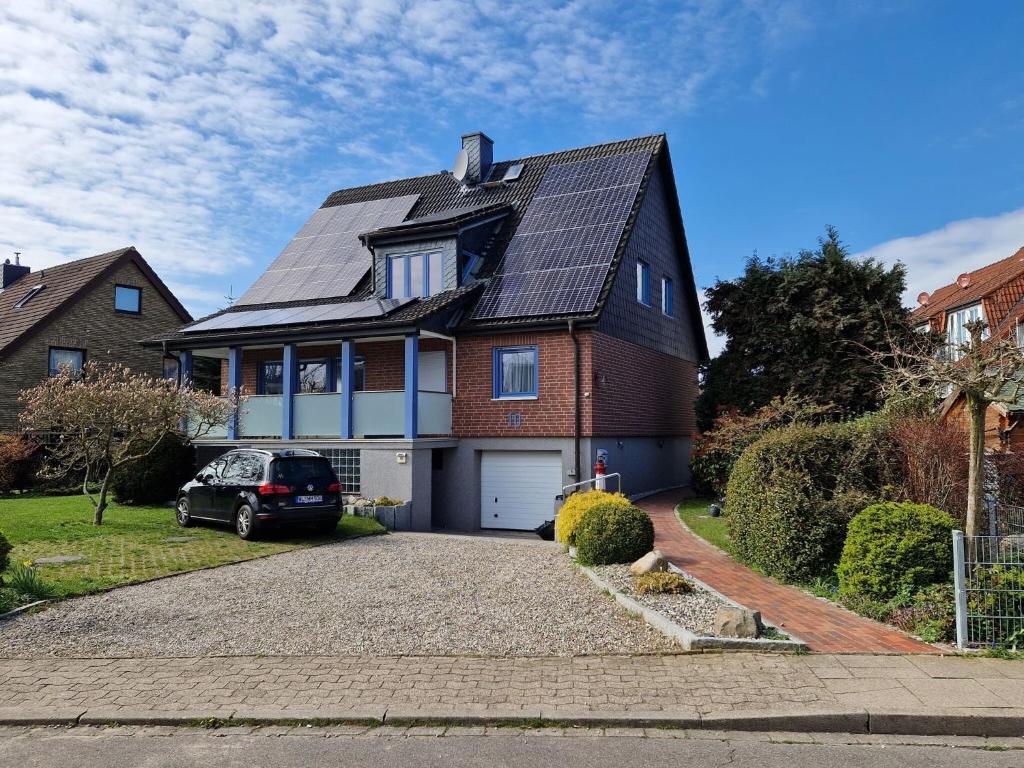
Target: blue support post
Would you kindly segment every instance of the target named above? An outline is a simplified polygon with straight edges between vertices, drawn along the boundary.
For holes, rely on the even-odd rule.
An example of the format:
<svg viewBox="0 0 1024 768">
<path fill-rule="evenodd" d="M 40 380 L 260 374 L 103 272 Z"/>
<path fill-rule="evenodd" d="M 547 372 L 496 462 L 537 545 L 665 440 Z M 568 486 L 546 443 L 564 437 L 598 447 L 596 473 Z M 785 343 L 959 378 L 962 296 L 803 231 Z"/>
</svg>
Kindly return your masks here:
<svg viewBox="0 0 1024 768">
<path fill-rule="evenodd" d="M 341 404 L 340 423 L 340 439 L 352 439 L 354 433 L 353 410 L 354 366 L 354 345 L 352 341 L 346 340 L 341 343 L 340 380 Z"/>
<path fill-rule="evenodd" d="M 282 439 L 291 440 L 294 436 L 294 396 L 297 391 L 297 349 L 295 344 L 286 344 L 283 351 L 282 390 L 283 399 L 282 416 Z"/>
<path fill-rule="evenodd" d="M 179 386 L 184 387 L 190 387 L 193 381 L 194 367 L 193 353 L 190 351 L 181 351 L 179 354 Z"/>
<path fill-rule="evenodd" d="M 404 437 L 411 440 L 417 438 L 418 434 L 418 334 L 405 335 L 404 353 L 404 386 L 405 406 L 404 410 L 405 420 Z"/>
<path fill-rule="evenodd" d="M 229 393 L 237 395 L 242 385 L 242 352 L 240 347 L 230 347 L 228 357 L 228 383 Z M 230 440 L 238 439 L 239 425 L 239 414 L 237 408 L 229 421 L 227 427 L 227 438 Z"/>
</svg>

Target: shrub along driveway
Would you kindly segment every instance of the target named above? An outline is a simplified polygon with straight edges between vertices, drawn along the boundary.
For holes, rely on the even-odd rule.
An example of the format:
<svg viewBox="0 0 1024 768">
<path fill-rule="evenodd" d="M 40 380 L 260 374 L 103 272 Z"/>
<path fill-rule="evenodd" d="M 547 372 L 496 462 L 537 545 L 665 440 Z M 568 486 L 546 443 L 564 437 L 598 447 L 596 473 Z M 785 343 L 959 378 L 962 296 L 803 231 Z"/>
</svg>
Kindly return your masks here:
<svg viewBox="0 0 1024 768">
<path fill-rule="evenodd" d="M 683 497 L 683 492 L 671 491 L 642 500 L 639 504 L 650 516 L 654 524 L 656 537 L 655 545 L 673 563 L 727 596 L 754 610 L 759 610 L 766 620 L 803 640 L 812 651 L 836 653 L 936 653 L 937 649 L 887 626 L 867 619 L 792 587 L 781 585 L 747 568 L 685 529 L 676 517 L 674 509 Z"/>
<path fill-rule="evenodd" d="M 344 541 L 129 587 L 61 603 L 38 614 L 0 622 L 0 656 L 72 656 L 335 655 L 473 654 L 517 656 L 567 656 L 581 654 L 670 652 L 679 648 L 639 619 L 628 615 L 573 567 L 558 545 L 533 538 L 415 534 L 397 534 Z"/>
</svg>

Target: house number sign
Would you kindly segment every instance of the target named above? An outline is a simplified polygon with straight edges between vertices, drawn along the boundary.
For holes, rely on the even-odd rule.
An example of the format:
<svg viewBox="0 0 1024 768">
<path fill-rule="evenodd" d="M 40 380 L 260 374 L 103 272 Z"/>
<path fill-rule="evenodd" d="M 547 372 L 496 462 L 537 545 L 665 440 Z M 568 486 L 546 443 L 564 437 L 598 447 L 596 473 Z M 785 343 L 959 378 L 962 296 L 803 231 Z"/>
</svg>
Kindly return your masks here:
<svg viewBox="0 0 1024 768">
<path fill-rule="evenodd" d="M 507 418 L 508 426 L 514 429 L 518 429 L 521 427 L 522 419 L 522 412 L 510 412 Z"/>
</svg>

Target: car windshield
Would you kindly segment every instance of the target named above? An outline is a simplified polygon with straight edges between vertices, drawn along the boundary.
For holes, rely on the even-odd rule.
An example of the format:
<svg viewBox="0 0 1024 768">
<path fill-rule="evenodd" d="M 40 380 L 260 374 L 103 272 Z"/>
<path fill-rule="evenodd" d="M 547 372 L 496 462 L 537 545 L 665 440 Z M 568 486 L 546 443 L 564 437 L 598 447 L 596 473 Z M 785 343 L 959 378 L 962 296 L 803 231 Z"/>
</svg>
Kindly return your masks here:
<svg viewBox="0 0 1024 768">
<path fill-rule="evenodd" d="M 273 481 L 290 485 L 311 481 L 330 481 L 334 479 L 330 463 L 327 459 L 320 457 L 288 457 L 276 459 L 273 463 Z"/>
</svg>

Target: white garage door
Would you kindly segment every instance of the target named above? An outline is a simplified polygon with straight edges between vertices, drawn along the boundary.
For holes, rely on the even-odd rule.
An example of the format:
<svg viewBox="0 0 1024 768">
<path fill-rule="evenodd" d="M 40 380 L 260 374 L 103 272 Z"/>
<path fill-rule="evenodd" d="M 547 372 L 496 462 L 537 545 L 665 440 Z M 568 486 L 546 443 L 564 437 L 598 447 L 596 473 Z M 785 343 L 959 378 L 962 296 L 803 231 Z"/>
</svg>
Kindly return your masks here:
<svg viewBox="0 0 1024 768">
<path fill-rule="evenodd" d="M 482 453 L 481 476 L 481 528 L 531 530 L 554 517 L 554 497 L 562 491 L 562 465 L 560 452 L 530 451 L 517 452 L 486 451 Z"/>
</svg>

